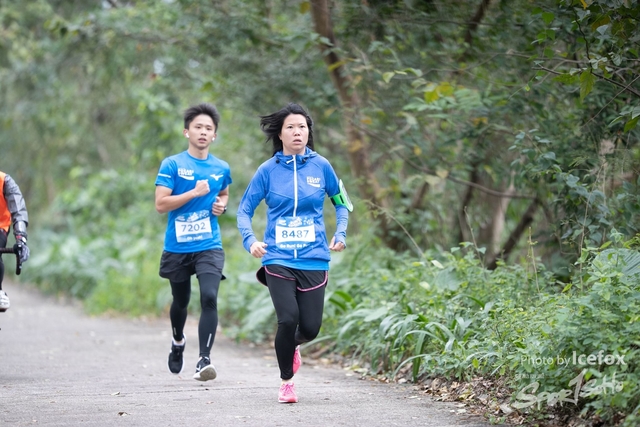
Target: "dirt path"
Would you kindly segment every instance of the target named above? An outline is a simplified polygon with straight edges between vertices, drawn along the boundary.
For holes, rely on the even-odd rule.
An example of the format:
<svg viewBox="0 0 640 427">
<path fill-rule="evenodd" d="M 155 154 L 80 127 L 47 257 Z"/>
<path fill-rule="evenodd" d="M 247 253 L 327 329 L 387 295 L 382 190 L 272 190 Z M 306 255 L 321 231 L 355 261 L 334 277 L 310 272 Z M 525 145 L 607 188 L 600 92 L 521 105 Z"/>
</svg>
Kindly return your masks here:
<svg viewBox="0 0 640 427">
<path fill-rule="evenodd" d="M 457 414 L 457 405 L 432 401 L 417 393 L 408 385 L 392 385 L 357 379 L 357 375 L 337 368 L 303 365 L 296 377 L 299 404 L 277 404 L 279 380 L 273 352 L 238 345 L 218 333 L 211 358 L 219 373 L 216 380 L 204 383 L 191 379 L 197 356 L 196 326 L 193 320 L 188 323 L 184 373 L 178 376 L 168 373 L 166 362 L 170 341 L 168 319 L 148 321 L 89 317 L 78 307 L 57 302 L 22 284 L 5 283 L 4 287 L 11 299 L 11 309 L 0 315 L 0 426 L 190 426 L 324 426 L 488 426 L 484 419 Z"/>
</svg>

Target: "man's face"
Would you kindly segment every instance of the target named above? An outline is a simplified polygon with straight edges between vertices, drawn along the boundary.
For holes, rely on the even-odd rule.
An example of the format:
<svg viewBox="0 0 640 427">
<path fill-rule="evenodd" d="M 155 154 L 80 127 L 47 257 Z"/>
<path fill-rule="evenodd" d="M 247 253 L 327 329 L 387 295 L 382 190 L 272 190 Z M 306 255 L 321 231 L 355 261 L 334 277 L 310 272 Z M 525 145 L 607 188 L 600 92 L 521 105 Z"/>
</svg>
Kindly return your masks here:
<svg viewBox="0 0 640 427">
<path fill-rule="evenodd" d="M 216 131 L 214 123 L 211 117 L 205 114 L 203 114 L 195 117 L 189 125 L 189 129 L 183 129 L 184 136 L 188 138 L 190 146 L 198 150 L 206 150 L 209 146 L 216 135 Z"/>
</svg>

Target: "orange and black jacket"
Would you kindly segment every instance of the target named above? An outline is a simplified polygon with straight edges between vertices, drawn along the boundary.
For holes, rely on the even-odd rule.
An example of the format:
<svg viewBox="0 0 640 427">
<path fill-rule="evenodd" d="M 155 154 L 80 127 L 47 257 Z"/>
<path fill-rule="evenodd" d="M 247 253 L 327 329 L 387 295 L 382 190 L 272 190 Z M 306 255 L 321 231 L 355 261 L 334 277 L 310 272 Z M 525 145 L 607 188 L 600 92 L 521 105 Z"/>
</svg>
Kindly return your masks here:
<svg viewBox="0 0 640 427">
<path fill-rule="evenodd" d="M 7 174 L 0 171 L 0 193 L 3 197 L 0 197 L 0 229 L 8 233 L 10 225 L 14 225 L 19 221 L 28 226 L 28 215 L 25 202 L 22 194 L 16 182 Z"/>
</svg>

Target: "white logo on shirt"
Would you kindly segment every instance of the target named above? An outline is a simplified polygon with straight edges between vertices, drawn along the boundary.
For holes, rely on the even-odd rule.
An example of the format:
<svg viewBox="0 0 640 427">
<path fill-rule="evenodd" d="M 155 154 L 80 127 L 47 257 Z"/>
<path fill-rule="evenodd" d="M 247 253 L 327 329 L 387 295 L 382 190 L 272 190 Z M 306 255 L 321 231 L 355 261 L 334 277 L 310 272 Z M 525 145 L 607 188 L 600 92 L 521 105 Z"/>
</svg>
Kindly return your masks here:
<svg viewBox="0 0 640 427">
<path fill-rule="evenodd" d="M 307 184 L 308 184 L 315 187 L 320 188 L 320 178 L 316 178 L 308 176 L 307 179 Z"/>
<path fill-rule="evenodd" d="M 212 177 L 217 181 L 222 177 L 223 177 L 223 174 L 218 175 L 214 174 L 209 175 Z"/>
<path fill-rule="evenodd" d="M 195 170 L 191 170 L 184 168 L 179 168 L 178 170 L 178 174 L 181 178 L 189 180 L 194 180 L 194 175 L 193 177 L 194 171 Z"/>
</svg>

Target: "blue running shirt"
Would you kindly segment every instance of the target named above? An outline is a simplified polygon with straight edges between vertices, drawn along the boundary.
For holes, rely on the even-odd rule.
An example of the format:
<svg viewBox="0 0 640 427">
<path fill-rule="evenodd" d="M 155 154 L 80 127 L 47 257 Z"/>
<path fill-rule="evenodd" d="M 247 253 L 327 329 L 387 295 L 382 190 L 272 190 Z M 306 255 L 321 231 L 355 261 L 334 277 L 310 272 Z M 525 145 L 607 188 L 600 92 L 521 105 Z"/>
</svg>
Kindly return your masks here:
<svg viewBox="0 0 640 427">
<path fill-rule="evenodd" d="M 222 249 L 222 244 L 218 219 L 212 212 L 212 207 L 218 193 L 232 183 L 229 164 L 209 154 L 207 159 L 197 159 L 185 151 L 178 154 L 164 159 L 161 165 L 155 182 L 156 186 L 162 186 L 172 189 L 172 195 L 183 194 L 195 188 L 197 181 L 206 179 L 209 183 L 210 192 L 203 196 L 194 198 L 179 208 L 168 213 L 168 221 L 163 249 L 168 252 L 179 253 L 192 253 L 212 249 Z"/>
</svg>

